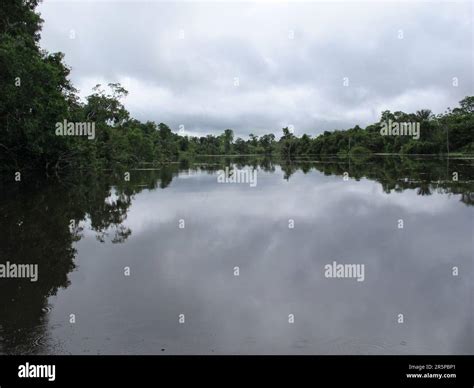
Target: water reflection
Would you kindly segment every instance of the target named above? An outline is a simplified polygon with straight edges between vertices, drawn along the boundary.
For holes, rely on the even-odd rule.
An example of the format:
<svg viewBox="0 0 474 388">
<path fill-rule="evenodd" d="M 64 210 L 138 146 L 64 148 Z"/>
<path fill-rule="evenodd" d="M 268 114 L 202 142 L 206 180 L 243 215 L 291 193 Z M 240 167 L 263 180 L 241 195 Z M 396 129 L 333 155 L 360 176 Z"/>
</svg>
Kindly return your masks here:
<svg viewBox="0 0 474 388">
<path fill-rule="evenodd" d="M 97 175 L 79 175 L 52 181 L 29 176 L 20 183 L 4 182 L 0 195 L 1 262 L 38 263 L 40 275 L 36 284 L 25 279 L 0 279 L 0 344 L 2 353 L 316 353 L 320 354 L 393 353 L 473 353 L 472 307 L 473 161 L 464 159 L 423 159 L 383 157 L 359 160 L 335 159 L 286 161 L 266 159 L 220 158 L 181 161 L 156 170 L 146 168 L 131 171 L 129 182 L 124 177 L 124 171 Z M 360 285 L 347 279 L 334 281 L 324 278 L 322 267 L 335 260 L 366 265 L 366 280 Z M 226 166 L 258 168 L 258 186 L 216 184 L 216 172 Z M 184 312 L 187 323 L 179 326 L 177 317 Z M 405 324 L 395 322 L 398 313 L 404 313 Z M 396 220 L 404 219 L 404 230 L 396 229 Z M 460 267 L 460 276 L 452 277 L 452 266 Z M 131 277 L 124 277 L 124 267 L 131 267 Z M 288 314 L 294 314 L 296 323 L 288 324 Z M 178 220 L 185 220 L 186 228 L 178 229 Z M 294 220 L 295 229 L 288 229 L 289 219 Z M 70 314 L 75 314 L 76 323 L 70 324 Z M 234 267 L 239 267 L 240 276 L 234 276 Z"/>
</svg>

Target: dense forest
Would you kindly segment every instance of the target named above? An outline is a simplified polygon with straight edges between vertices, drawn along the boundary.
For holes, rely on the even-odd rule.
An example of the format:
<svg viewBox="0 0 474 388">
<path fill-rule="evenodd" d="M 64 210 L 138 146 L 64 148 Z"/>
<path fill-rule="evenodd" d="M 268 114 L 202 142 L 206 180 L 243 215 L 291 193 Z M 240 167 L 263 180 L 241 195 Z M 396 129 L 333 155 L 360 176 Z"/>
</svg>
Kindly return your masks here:
<svg viewBox="0 0 474 388">
<path fill-rule="evenodd" d="M 304 134 L 298 138 L 289 128 L 282 128 L 282 136 L 278 139 L 272 133 L 261 136 L 250 134 L 247 139 L 235 138 L 232 129 L 225 129 L 220 136 L 208 135 L 204 137 L 180 136 L 164 123 L 144 122 L 132 118 L 121 101 L 128 93 L 120 84 L 112 83 L 105 88 L 98 84 L 83 102 L 68 78 L 70 70 L 64 63 L 64 55 L 60 53 L 49 53 L 41 49 L 39 44 L 42 20 L 36 10 L 39 0 L 1 2 L 0 9 L 0 105 L 0 162 L 3 169 L 29 169 L 56 170 L 68 168 L 109 168 L 146 162 L 157 163 L 178 160 L 184 156 L 203 155 L 275 155 L 287 158 L 305 155 L 347 155 L 379 153 L 419 154 L 474 153 L 474 96 L 464 98 L 458 107 L 437 115 L 426 109 L 411 113 L 383 111 L 379 121 L 362 129 L 358 126 L 345 130 L 326 131 L 315 138 Z M 382 136 L 381 131 L 384 122 L 389 121 L 419 123 L 419 139 L 412 136 Z M 94 123 L 94 136 L 59 136 L 57 130 L 58 123 Z"/>
</svg>

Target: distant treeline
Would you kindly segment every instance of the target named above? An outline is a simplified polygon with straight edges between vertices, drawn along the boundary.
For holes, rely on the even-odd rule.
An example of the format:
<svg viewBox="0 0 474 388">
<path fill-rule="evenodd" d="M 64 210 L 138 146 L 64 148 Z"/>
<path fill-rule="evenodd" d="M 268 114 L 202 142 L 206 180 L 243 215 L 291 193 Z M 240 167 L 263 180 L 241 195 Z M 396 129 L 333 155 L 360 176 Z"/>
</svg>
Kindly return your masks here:
<svg viewBox="0 0 474 388">
<path fill-rule="evenodd" d="M 232 129 L 227 129 L 219 136 L 209 135 L 202 137 L 180 136 L 163 123 L 157 124 L 149 121 L 144 123 L 132 118 L 120 100 L 128 93 L 120 84 L 109 84 L 108 92 L 98 85 L 83 103 L 78 97 L 77 92 L 68 79 L 69 70 L 63 61 L 63 53 L 50 54 L 39 47 L 42 20 L 35 11 L 38 0 L 25 1 L 15 0 L 0 4 L 0 31 L 0 163 L 3 168 L 14 169 L 32 168 L 48 170 L 56 170 L 70 167 L 83 168 L 111 168 L 115 166 L 149 162 L 159 163 L 178 159 L 183 156 L 196 155 L 224 155 L 247 154 L 277 155 L 287 158 L 304 155 L 355 154 L 379 153 L 434 154 L 450 152 L 463 153 L 474 153 L 474 96 L 464 98 L 458 107 L 436 116 L 428 110 L 422 110 L 413 114 L 386 111 L 382 113 L 380 121 L 363 129 L 358 126 L 347 130 L 326 131 L 322 134 L 313 138 L 305 134 L 298 137 L 288 128 L 283 128 L 283 135 L 278 139 L 272 134 L 257 136 L 250 134 L 248 139 L 235 138 Z M 399 123 L 419 123 L 419 138 L 407 135 L 381 135 L 381 128 L 388 121 Z M 66 123 L 70 123 L 78 129 L 94 122 L 93 135 L 67 135 Z M 58 123 L 65 123 L 64 131 L 58 133 Z"/>
</svg>

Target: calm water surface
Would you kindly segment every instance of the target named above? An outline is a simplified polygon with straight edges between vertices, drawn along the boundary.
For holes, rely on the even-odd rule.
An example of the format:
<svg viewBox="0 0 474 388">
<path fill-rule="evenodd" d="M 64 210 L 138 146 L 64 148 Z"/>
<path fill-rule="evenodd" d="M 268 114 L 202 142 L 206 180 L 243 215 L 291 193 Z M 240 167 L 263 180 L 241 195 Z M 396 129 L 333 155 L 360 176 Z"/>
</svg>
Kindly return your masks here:
<svg viewBox="0 0 474 388">
<path fill-rule="evenodd" d="M 0 263 L 39 263 L 39 279 L 35 284 L 27 279 L 0 279 L 0 349 L 1 353 L 40 354 L 452 354 L 474 354 L 473 292 L 474 172 L 472 160 L 404 159 L 389 157 L 363 161 L 327 160 L 297 162 L 213 160 L 177 163 L 154 170 L 132 170 L 130 182 L 124 181 L 122 172 L 57 180 L 25 179 L 20 183 L 4 183 L 0 200 L 1 234 Z M 325 278 L 324 266 L 331 262 L 365 264 L 365 280 Z M 218 170 L 226 166 L 257 170 L 257 185 L 217 183 Z M 458 181 L 452 181 L 452 172 L 458 172 Z M 453 276 L 453 267 L 459 267 L 459 276 Z M 125 267 L 130 267 L 130 276 L 124 275 Z M 179 314 L 184 314 L 185 322 L 179 323 Z M 294 323 L 289 323 L 289 314 L 294 315 Z M 405 228 L 397 228 L 401 218 Z M 397 322 L 401 313 L 405 322 Z"/>
</svg>

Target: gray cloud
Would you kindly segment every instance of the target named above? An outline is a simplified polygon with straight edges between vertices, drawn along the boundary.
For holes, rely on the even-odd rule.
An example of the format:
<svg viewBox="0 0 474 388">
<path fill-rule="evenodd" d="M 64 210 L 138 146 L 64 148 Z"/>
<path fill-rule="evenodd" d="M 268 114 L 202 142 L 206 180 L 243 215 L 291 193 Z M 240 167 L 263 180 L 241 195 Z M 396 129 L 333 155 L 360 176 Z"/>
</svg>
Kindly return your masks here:
<svg viewBox="0 0 474 388">
<path fill-rule="evenodd" d="M 237 135 L 260 134 L 271 131 L 279 134 L 282 126 L 293 125 L 298 133 L 316 134 L 328 130 L 368 124 L 377 120 L 381 111 L 386 109 L 412 111 L 428 107 L 438 114 L 473 92 L 472 24 L 473 16 L 469 2 L 441 3 L 436 2 L 362 3 L 347 2 L 325 3 L 271 3 L 251 2 L 231 3 L 201 2 L 53 2 L 43 3 L 39 8 L 45 21 L 41 46 L 51 51 L 63 51 L 66 55 L 66 61 L 72 68 L 71 79 L 85 97 L 96 83 L 120 82 L 131 92 L 125 103 L 132 115 L 140 119 L 166 122 L 175 129 L 182 123 L 190 133 L 216 133 L 232 127 Z M 453 76 L 459 78 L 459 87 L 452 87 Z M 343 77 L 349 78 L 349 87 L 343 87 Z M 75 39 L 68 38 L 72 28 L 75 32 Z M 235 76 L 239 81 L 239 87 L 234 86 Z M 398 39 L 401 30 L 404 39 Z"/>
</svg>

